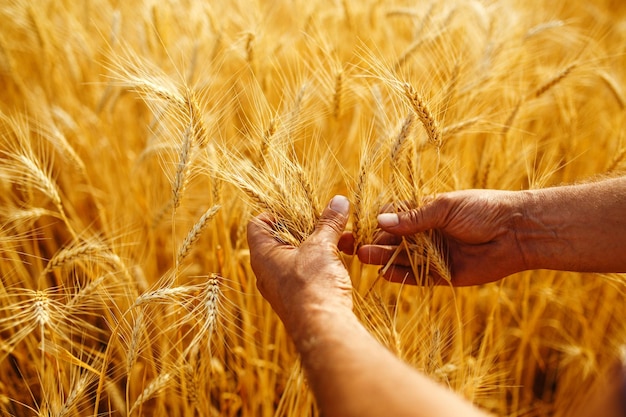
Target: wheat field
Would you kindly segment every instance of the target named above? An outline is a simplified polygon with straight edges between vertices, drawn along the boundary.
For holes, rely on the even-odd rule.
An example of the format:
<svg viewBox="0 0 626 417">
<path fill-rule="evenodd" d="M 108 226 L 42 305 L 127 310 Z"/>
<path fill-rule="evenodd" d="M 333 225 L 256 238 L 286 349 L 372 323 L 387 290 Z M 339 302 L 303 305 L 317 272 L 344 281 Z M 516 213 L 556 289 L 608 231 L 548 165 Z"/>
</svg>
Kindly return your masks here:
<svg viewBox="0 0 626 417">
<path fill-rule="evenodd" d="M 431 194 L 465 188 L 529 189 L 622 174 L 626 168 L 626 4 L 620 1 L 430 0 L 284 0 L 232 1 L 2 0 L 0 12 L 0 416 L 319 416 L 293 346 L 278 319 L 256 290 L 244 233 L 250 217 L 267 210 L 281 220 L 276 238 L 296 246 L 309 235 L 325 203 L 337 192 L 349 196 L 353 206 L 350 225 L 358 244 L 373 242 L 378 210 L 383 204 L 414 205 Z M 530 270 L 481 287 L 461 288 L 391 285 L 378 278 L 378 269 L 344 257 L 354 283 L 357 315 L 378 339 L 408 363 L 488 411 L 501 416 L 571 416 L 588 402 L 605 374 L 624 357 L 626 334 L 625 276 Z M 445 262 L 428 236 L 419 236 L 414 243 L 431 267 L 445 272 Z"/>
</svg>

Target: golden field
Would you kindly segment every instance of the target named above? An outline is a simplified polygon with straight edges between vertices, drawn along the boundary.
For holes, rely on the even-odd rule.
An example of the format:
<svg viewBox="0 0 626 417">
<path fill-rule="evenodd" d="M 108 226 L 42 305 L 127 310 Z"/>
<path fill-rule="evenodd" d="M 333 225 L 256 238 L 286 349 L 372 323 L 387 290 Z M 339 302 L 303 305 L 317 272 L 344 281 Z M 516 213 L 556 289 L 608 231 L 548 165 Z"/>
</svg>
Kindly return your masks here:
<svg viewBox="0 0 626 417">
<path fill-rule="evenodd" d="M 438 1 L 324 0 L 229 1 L 3 0 L 0 9 L 0 416 L 164 415 L 183 416 L 318 416 L 295 351 L 276 316 L 258 293 L 249 263 L 245 232 L 248 219 L 265 210 L 282 220 L 276 237 L 296 245 L 309 235 L 323 206 L 336 193 L 348 195 L 352 203 L 351 228 L 360 244 L 373 241 L 379 207 L 388 202 L 419 204 L 424 196 L 465 188 L 528 189 L 621 174 L 626 167 L 626 4 L 618 0 L 584 1 L 460 0 Z M 378 339 L 409 363 L 490 412 L 503 416 L 571 416 L 587 403 L 608 370 L 622 359 L 626 337 L 625 276 L 532 271 L 474 288 L 409 287 L 381 282 L 376 268 L 345 257 L 355 288 L 357 314 Z M 427 235 L 420 240 L 431 267 L 444 269 L 446 265 Z"/>
</svg>

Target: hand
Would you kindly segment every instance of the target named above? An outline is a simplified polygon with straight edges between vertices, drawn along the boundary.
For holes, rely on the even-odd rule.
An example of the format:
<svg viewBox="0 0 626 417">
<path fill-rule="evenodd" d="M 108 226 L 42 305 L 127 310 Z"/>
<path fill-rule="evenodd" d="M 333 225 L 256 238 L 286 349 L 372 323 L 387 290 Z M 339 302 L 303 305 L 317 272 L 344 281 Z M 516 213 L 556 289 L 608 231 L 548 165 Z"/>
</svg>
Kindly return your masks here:
<svg viewBox="0 0 626 417">
<path fill-rule="evenodd" d="M 292 337 L 307 317 L 320 309 L 335 309 L 352 312 L 352 286 L 349 275 L 340 258 L 337 243 L 347 223 L 349 206 L 348 200 L 342 196 L 335 196 L 323 213 L 312 235 L 298 247 L 280 243 L 272 236 L 271 231 L 275 220 L 265 213 L 250 221 L 247 234 L 252 268 L 257 278 L 257 288 L 282 320 Z"/>
<path fill-rule="evenodd" d="M 379 226 L 382 230 L 376 244 L 362 246 L 356 253 L 362 262 L 370 264 L 385 265 L 390 262 L 402 241 L 402 237 L 433 229 L 442 243 L 444 254 L 447 258 L 453 286 L 475 285 L 495 281 L 516 272 L 527 269 L 525 258 L 516 234 L 517 225 L 523 220 L 522 205 L 523 194 L 516 192 L 488 190 L 467 190 L 441 194 L 420 208 L 398 213 L 383 213 L 379 215 Z M 417 280 L 410 266 L 408 254 L 402 250 L 394 259 L 383 276 L 390 281 L 416 284 Z M 354 243 L 349 234 L 345 232 L 339 244 L 343 251 L 350 253 Z M 442 277 L 431 271 L 434 282 L 440 284 L 445 283 Z"/>
</svg>

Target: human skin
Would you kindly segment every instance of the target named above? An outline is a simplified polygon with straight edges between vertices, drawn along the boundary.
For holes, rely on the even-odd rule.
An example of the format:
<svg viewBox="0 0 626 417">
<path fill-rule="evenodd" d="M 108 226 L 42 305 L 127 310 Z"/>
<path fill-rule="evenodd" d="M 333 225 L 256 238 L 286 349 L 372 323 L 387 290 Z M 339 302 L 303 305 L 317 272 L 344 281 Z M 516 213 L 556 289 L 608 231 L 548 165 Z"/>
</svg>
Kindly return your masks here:
<svg viewBox="0 0 626 417">
<path fill-rule="evenodd" d="M 365 263 L 383 265 L 390 263 L 384 277 L 393 282 L 416 283 L 406 252 L 401 252 L 390 262 L 404 236 L 432 230 L 442 238 L 453 286 L 475 285 L 495 281 L 517 272 L 534 269 L 546 269 L 585 272 L 626 272 L 626 176 L 589 183 L 525 191 L 467 190 L 441 194 L 421 207 L 400 213 L 383 213 L 379 215 L 379 225 L 382 231 L 376 244 L 364 245 L 357 250 L 358 258 Z M 349 233 L 344 233 L 339 244 L 343 251 L 353 253 L 354 241 Z M 433 276 L 436 282 L 442 278 Z"/>
<path fill-rule="evenodd" d="M 258 216 L 247 226 L 251 265 L 256 275 L 259 290 L 282 320 L 300 355 L 312 389 L 324 416 L 480 416 L 484 414 L 462 399 L 401 361 L 372 337 L 353 314 L 350 278 L 338 254 L 338 249 L 354 254 L 354 241 L 350 232 L 345 232 L 349 207 L 347 199 L 338 195 L 324 211 L 313 234 L 297 248 L 277 242 L 271 234 L 273 219 L 267 215 Z M 403 236 L 431 230 L 439 234 L 446 246 L 453 286 L 474 285 L 494 281 L 519 271 L 539 268 L 593 272 L 626 272 L 626 222 L 626 177 L 586 184 L 517 192 L 486 190 L 459 191 L 440 195 L 420 208 L 400 213 L 384 213 L 379 216 L 379 225 L 382 231 L 377 244 L 361 246 L 357 252 L 360 261 L 381 265 L 389 263 L 385 278 L 397 282 L 416 282 L 406 254 L 396 253 Z M 618 373 L 615 392 L 603 391 L 604 396 L 588 415 L 621 416 L 624 411 L 619 387 L 622 377 Z"/>
<path fill-rule="evenodd" d="M 377 341 L 362 325 L 352 311 L 352 288 L 349 275 L 340 258 L 337 244 L 347 223 L 349 204 L 345 197 L 336 196 L 324 211 L 312 235 L 297 248 L 276 241 L 269 230 L 273 227 L 273 219 L 265 214 L 252 220 L 248 226 L 248 239 L 251 265 L 257 278 L 257 286 L 284 324 L 297 349 L 322 415 L 329 417 L 411 416 L 415 417 L 438 416 L 460 416 L 477 417 L 486 415 L 446 388 L 437 384 L 403 362 Z"/>
</svg>

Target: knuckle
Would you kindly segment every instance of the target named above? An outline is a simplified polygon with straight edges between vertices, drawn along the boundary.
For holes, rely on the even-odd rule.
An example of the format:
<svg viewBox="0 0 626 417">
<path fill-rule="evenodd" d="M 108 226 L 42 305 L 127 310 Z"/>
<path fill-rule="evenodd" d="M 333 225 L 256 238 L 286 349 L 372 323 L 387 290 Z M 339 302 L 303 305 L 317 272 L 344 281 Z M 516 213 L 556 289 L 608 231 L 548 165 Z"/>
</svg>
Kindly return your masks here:
<svg viewBox="0 0 626 417">
<path fill-rule="evenodd" d="M 423 214 L 421 209 L 413 209 L 406 212 L 405 217 L 408 223 L 413 224 L 419 224 L 422 222 L 423 218 Z"/>
<path fill-rule="evenodd" d="M 335 217 L 322 217 L 318 222 L 318 228 L 326 228 L 330 229 L 334 232 L 338 233 L 342 233 L 344 228 L 342 219 Z"/>
</svg>

